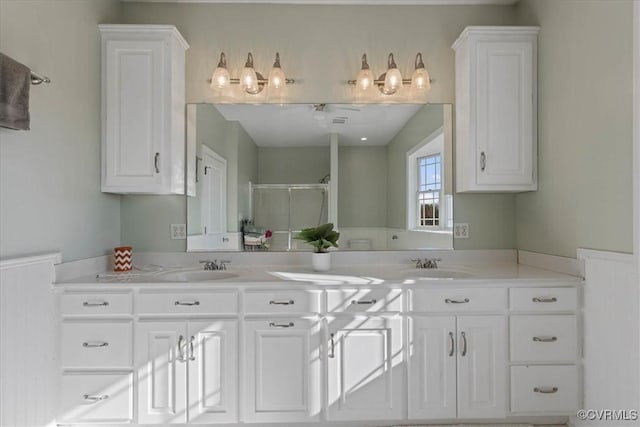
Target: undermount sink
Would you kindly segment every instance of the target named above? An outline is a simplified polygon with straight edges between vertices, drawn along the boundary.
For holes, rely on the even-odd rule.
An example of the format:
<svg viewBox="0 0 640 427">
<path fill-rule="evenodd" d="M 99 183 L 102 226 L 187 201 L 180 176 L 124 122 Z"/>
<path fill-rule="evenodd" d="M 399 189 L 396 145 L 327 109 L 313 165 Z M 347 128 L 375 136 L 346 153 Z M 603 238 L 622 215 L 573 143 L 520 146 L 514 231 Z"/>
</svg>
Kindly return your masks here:
<svg viewBox="0 0 640 427">
<path fill-rule="evenodd" d="M 414 278 L 418 279 L 423 278 L 447 278 L 451 279 L 468 278 L 475 276 L 470 273 L 458 270 L 453 270 L 436 268 L 430 269 L 417 269 L 406 270 L 404 271 L 406 277 Z"/>
<path fill-rule="evenodd" d="M 238 275 L 227 271 L 211 270 L 183 270 L 179 271 L 172 271 L 158 275 L 157 278 L 163 281 L 172 282 L 203 282 L 214 281 L 236 277 Z"/>
</svg>

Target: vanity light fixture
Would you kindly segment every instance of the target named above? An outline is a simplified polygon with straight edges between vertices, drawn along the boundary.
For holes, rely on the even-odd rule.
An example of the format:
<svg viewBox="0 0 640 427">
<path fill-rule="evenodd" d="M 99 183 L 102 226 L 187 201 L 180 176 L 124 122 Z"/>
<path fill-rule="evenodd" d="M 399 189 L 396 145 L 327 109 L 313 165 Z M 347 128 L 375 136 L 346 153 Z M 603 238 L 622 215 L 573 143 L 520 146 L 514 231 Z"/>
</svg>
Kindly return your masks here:
<svg viewBox="0 0 640 427">
<path fill-rule="evenodd" d="M 403 79 L 395 61 L 393 53 L 389 53 L 387 63 L 387 71 L 374 80 L 373 74 L 367 62 L 367 55 L 363 54 L 361 68 L 357 76 L 356 80 L 347 80 L 348 84 L 355 85 L 357 89 L 364 92 L 374 85 L 385 95 L 392 95 L 398 92 L 403 84 L 410 84 L 412 92 L 423 91 L 429 91 L 431 80 L 424 64 L 421 53 L 417 53 L 415 61 L 415 69 L 411 79 Z"/>
<path fill-rule="evenodd" d="M 220 60 L 209 81 L 211 89 L 224 89 L 230 84 L 239 84 L 244 91 L 249 94 L 257 94 L 261 92 L 267 84 L 274 89 L 279 89 L 285 84 L 290 84 L 295 83 L 295 79 L 287 79 L 280 65 L 280 56 L 277 52 L 273 67 L 270 72 L 267 80 L 260 73 L 255 71 L 252 53 L 248 53 L 247 60 L 239 78 L 235 79 L 230 77 L 226 62 L 226 55 L 221 53 Z"/>
</svg>

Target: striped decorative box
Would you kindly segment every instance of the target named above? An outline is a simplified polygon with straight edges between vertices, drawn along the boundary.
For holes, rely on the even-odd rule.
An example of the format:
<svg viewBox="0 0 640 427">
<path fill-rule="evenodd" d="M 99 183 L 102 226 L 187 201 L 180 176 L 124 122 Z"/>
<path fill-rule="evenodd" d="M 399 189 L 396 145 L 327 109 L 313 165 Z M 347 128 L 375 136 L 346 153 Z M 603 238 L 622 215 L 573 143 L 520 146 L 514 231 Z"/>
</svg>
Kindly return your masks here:
<svg viewBox="0 0 640 427">
<path fill-rule="evenodd" d="M 132 271 L 132 246 L 114 247 L 114 271 L 119 272 Z"/>
</svg>

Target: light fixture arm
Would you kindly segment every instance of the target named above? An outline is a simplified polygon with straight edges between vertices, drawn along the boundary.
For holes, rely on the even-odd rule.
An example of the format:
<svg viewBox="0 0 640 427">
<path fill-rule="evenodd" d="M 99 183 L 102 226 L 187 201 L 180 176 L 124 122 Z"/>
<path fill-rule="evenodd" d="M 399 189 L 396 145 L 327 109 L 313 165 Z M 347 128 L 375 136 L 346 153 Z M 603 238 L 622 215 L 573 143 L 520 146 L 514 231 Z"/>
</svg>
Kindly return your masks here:
<svg viewBox="0 0 640 427">
<path fill-rule="evenodd" d="M 361 69 L 365 70 L 370 69 L 369 65 L 367 61 L 367 57 L 365 52 L 362 56 L 362 62 Z"/>
<path fill-rule="evenodd" d="M 423 54 L 419 53 L 416 55 L 415 64 L 415 69 L 424 69 L 425 67 L 424 63 L 423 62 L 422 55 Z"/>
<path fill-rule="evenodd" d="M 222 68 L 227 68 L 226 57 L 225 53 L 223 52 L 221 52 L 220 59 L 218 64 L 217 67 Z"/>
</svg>

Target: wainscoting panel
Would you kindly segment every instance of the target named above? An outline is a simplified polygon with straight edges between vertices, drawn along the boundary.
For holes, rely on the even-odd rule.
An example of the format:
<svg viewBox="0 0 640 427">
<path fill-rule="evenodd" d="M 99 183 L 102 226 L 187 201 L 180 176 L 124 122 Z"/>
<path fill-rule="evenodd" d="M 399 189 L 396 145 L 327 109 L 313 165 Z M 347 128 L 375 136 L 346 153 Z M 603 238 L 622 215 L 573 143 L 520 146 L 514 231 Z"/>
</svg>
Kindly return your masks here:
<svg viewBox="0 0 640 427">
<path fill-rule="evenodd" d="M 637 410 L 640 399 L 640 376 L 639 333 L 638 280 L 634 274 L 633 255 L 578 249 L 578 259 L 584 262 L 585 285 L 584 290 L 584 409 L 591 410 Z M 640 426 L 639 420 L 604 420 L 582 421 L 572 416 L 571 424 L 577 426 Z"/>
<path fill-rule="evenodd" d="M 51 285 L 55 278 L 54 265 L 60 262 L 60 253 L 56 253 L 29 257 L 0 260 L 0 427 L 18 427 L 53 426 L 56 409 L 58 348 L 56 304 Z"/>
</svg>

